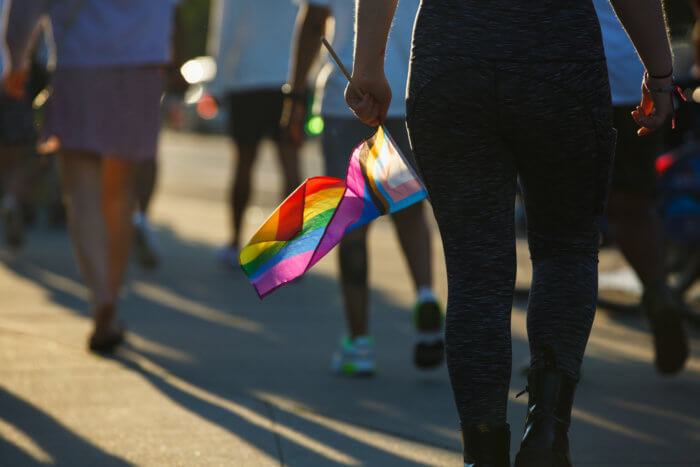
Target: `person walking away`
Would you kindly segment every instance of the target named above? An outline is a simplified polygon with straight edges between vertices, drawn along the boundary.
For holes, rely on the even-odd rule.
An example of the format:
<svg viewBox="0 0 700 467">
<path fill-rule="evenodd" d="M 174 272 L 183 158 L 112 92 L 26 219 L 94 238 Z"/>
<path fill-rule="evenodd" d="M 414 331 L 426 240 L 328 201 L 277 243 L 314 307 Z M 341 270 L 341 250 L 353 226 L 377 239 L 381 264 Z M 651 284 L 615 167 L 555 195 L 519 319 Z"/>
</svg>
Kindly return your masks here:
<svg viewBox="0 0 700 467">
<path fill-rule="evenodd" d="M 683 326 L 684 307 L 668 288 L 665 266 L 666 255 L 662 222 L 656 206 L 657 184 L 655 168 L 656 157 L 661 153 L 662 136 L 660 132 L 641 137 L 637 136 L 634 121 L 628 117 L 640 100 L 640 91 L 638 77 L 644 73 L 644 67 L 608 0 L 593 0 L 601 26 L 613 103 L 613 124 L 618 131 L 611 188 L 606 214 L 615 240 L 623 254 L 638 276 L 644 287 L 642 305 L 654 335 L 655 361 L 658 371 L 664 374 L 674 374 L 682 369 L 688 357 L 688 342 Z"/>
<path fill-rule="evenodd" d="M 149 217 L 149 211 L 156 185 L 158 170 L 157 154 L 153 157 L 140 163 L 135 173 L 135 207 L 132 219 L 134 230 L 134 252 L 137 263 L 144 269 L 155 269 L 160 265 L 161 251 L 157 236 Z M 177 129 L 181 129 L 183 116 L 182 97 L 187 88 L 187 84 L 179 70 L 184 62 L 184 44 L 185 32 L 182 20 L 182 5 L 175 8 L 174 23 L 171 35 L 171 61 L 165 68 L 165 83 L 166 93 L 162 100 L 162 110 L 165 121 L 173 124 Z"/>
<path fill-rule="evenodd" d="M 534 271 L 527 313 L 531 360 L 527 389 L 528 409 L 524 433 L 515 462 L 516 467 L 571 467 L 568 433 L 576 384 L 596 308 L 599 220 L 605 206 L 615 141 L 609 84 L 599 24 L 592 1 L 524 2 L 517 0 L 422 0 L 414 32 L 407 104 L 409 133 L 443 239 L 448 277 L 446 352 L 450 378 L 462 428 L 465 466 L 509 467 L 509 429 L 505 419 L 511 367 L 510 311 L 512 307 L 515 273 L 514 201 L 517 176 L 522 184 L 528 220 L 528 238 Z M 645 66 L 643 101 L 632 113 L 642 136 L 659 128 L 672 113 L 672 59 L 660 0 L 612 0 L 613 6 L 633 41 Z M 397 0 L 358 0 L 353 78 L 365 96 L 346 88 L 346 102 L 366 124 L 376 125 L 384 121 L 392 96 L 385 74 L 384 48 Z"/>
<path fill-rule="evenodd" d="M 417 332 L 413 353 L 414 363 L 420 368 L 434 368 L 443 361 L 442 311 L 432 287 L 430 236 L 422 202 L 393 214 L 392 218 L 401 247 L 407 262 L 417 297 L 413 310 L 413 317 Z M 338 373 L 352 375 L 366 375 L 375 373 L 374 340 L 369 334 L 367 225 L 346 234 L 339 247 L 339 261 L 342 291 L 349 334 L 341 339 L 340 347 L 333 357 L 332 370 Z M 305 110 L 304 102 L 300 98 L 308 80 L 310 67 L 318 55 L 321 37 L 326 34 L 328 19 L 333 18 L 335 26 L 333 44 L 343 62 L 352 62 L 352 28 L 354 13 L 353 2 L 345 0 L 312 0 L 300 2 L 297 24 L 293 47 L 294 54 L 289 75 L 292 92 L 288 99 L 286 108 L 292 108 L 287 136 L 299 145 Z M 326 72 L 320 72 L 319 87 L 323 89 L 322 115 L 325 123 L 322 144 L 326 174 L 335 178 L 345 179 L 349 157 L 358 143 L 372 135 L 373 129 L 355 118 L 344 103 L 343 95 L 346 79 L 331 63 L 326 63 Z M 390 84 L 397 92 L 403 92 L 406 84 L 412 26 L 419 2 L 415 0 L 403 0 L 398 7 L 393 32 L 388 44 L 386 65 L 389 70 Z M 413 160 L 405 124 L 405 110 L 399 101 L 390 106 L 385 125 L 401 150 L 409 160 Z"/>
<path fill-rule="evenodd" d="M 291 193 L 300 183 L 297 153 L 296 147 L 284 144 L 281 139 L 280 122 L 283 98 L 282 86 L 285 82 L 289 58 L 289 42 L 294 24 L 294 9 L 286 1 L 268 0 L 215 0 L 212 4 L 209 46 L 217 64 L 217 73 L 209 91 L 221 101 L 228 101 L 230 113 L 230 132 L 237 157 L 232 175 L 229 201 L 231 224 L 231 240 L 216 251 L 220 263 L 235 270 L 240 268 L 238 258 L 241 245 L 241 230 L 245 211 L 249 203 L 251 189 L 252 167 L 257 157 L 259 144 L 263 138 L 268 138 L 275 143 L 283 174 L 283 196 Z"/>
<path fill-rule="evenodd" d="M 3 227 L 5 244 L 12 249 L 19 249 L 24 242 L 24 223 L 23 202 L 24 186 L 28 181 L 24 168 L 26 157 L 31 151 L 32 144 L 35 140 L 35 132 L 31 104 L 24 91 L 26 76 L 16 75 L 9 78 L 6 82 L 5 89 L 0 90 L 0 216 Z"/>
<path fill-rule="evenodd" d="M 153 158 L 156 153 L 159 124 L 159 105 L 162 92 L 161 66 L 168 61 L 168 50 L 175 0 L 156 0 L 145 2 L 138 0 L 21 0 L 12 2 L 6 12 L 6 38 L 12 71 L 26 70 L 32 32 L 43 14 L 47 14 L 51 21 L 57 48 L 56 69 L 52 78 L 52 93 L 47 102 L 40 138 L 58 148 L 63 194 L 68 213 L 71 238 L 81 272 L 89 291 L 90 308 L 94 319 L 94 329 L 87 344 L 92 351 L 111 352 L 124 340 L 124 327 L 117 322 L 117 300 L 127 267 L 132 237 L 132 216 L 134 204 L 134 173 L 139 163 Z"/>
</svg>

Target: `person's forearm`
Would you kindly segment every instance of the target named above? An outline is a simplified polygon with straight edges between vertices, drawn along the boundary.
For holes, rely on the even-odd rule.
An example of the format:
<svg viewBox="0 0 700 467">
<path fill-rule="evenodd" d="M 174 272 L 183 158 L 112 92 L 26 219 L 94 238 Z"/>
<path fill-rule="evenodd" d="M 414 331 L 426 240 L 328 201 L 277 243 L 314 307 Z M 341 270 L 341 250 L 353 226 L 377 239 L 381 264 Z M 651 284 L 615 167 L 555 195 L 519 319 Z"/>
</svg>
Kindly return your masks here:
<svg viewBox="0 0 700 467">
<path fill-rule="evenodd" d="M 353 65 L 353 73 L 362 73 L 362 69 L 383 69 L 386 46 L 389 31 L 396 8 L 398 0 L 357 0 L 357 11 L 355 53 Z"/>
<path fill-rule="evenodd" d="M 673 62 L 661 0 L 610 0 L 620 20 L 624 26 L 649 74 L 657 76 L 665 75 L 672 70 Z"/>
<path fill-rule="evenodd" d="M 306 90 L 308 77 L 311 67 L 318 56 L 321 44 L 321 38 L 325 32 L 326 25 L 330 12 L 328 8 L 315 5 L 303 4 L 300 8 L 295 29 L 295 36 L 292 45 L 292 57 L 290 71 L 290 83 L 292 92 L 298 94 L 303 94 Z"/>
<path fill-rule="evenodd" d="M 46 0 L 7 0 L 11 3 L 5 7 L 4 13 L 8 16 L 2 19 L 6 26 L 5 37 L 4 37 L 9 54 L 10 62 L 10 67 L 15 70 L 20 70 L 27 67 L 31 49 L 37 36 L 41 19 L 46 11 L 48 4 Z"/>
</svg>

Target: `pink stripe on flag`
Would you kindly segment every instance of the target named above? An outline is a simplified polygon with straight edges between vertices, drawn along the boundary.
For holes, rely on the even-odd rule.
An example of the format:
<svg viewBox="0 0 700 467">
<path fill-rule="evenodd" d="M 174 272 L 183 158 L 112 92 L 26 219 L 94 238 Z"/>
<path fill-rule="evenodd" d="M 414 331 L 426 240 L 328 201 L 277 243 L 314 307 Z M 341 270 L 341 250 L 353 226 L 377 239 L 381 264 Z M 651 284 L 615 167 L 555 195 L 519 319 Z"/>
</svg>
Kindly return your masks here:
<svg viewBox="0 0 700 467">
<path fill-rule="evenodd" d="M 258 294 L 262 297 L 284 284 L 300 276 L 310 267 L 309 262 L 313 256 L 314 250 L 305 252 L 279 262 L 252 282 Z"/>
<path fill-rule="evenodd" d="M 312 267 L 336 245 L 340 242 L 348 227 L 357 222 L 362 215 L 366 202 L 364 198 L 365 186 L 365 182 L 361 172 L 359 157 L 360 150 L 365 143 L 364 142 L 354 150 L 350 161 L 346 179 L 346 189 L 336 210 L 327 227 L 322 239 L 311 260 L 309 267 Z"/>
</svg>

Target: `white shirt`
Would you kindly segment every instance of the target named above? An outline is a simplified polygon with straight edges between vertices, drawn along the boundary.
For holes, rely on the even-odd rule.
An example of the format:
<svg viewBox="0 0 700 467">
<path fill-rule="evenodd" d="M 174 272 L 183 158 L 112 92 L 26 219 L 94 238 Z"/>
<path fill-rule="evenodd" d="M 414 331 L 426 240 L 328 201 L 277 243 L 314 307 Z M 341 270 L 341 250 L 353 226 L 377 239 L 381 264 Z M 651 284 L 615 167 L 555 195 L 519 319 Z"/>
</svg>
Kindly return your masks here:
<svg viewBox="0 0 700 467">
<path fill-rule="evenodd" d="M 385 72 L 392 91 L 392 99 L 388 112 L 388 117 L 405 118 L 405 100 L 413 27 L 420 0 L 399 0 L 387 45 L 385 63 Z M 335 20 L 335 30 L 332 45 L 348 70 L 352 69 L 353 52 L 355 0 L 309 0 L 308 3 L 318 5 L 327 6 Z M 344 96 L 347 80 L 334 63 L 328 62 L 319 75 L 318 88 L 324 88 L 321 114 L 325 116 L 356 118 L 345 102 Z"/>
<path fill-rule="evenodd" d="M 289 65 L 290 49 L 297 9 L 287 1 L 273 0 L 214 0 L 212 5 L 209 41 L 209 53 L 216 58 L 217 72 L 209 90 L 217 96 L 229 92 L 269 88 L 279 89 L 286 82 Z"/>
<path fill-rule="evenodd" d="M 596 9 L 601 27 L 611 89 L 613 106 L 639 104 L 641 97 L 641 82 L 645 70 L 633 45 L 618 19 L 608 0 L 594 0 L 594 5 Z"/>
</svg>

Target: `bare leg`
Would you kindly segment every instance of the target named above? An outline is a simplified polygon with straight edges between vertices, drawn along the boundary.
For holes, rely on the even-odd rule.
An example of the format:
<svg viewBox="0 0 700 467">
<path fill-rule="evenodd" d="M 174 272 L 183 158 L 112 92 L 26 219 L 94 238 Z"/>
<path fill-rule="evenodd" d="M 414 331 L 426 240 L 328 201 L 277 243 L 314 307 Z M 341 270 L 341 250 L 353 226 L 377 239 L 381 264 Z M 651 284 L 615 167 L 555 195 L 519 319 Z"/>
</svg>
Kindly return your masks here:
<svg viewBox="0 0 700 467">
<path fill-rule="evenodd" d="M 368 277 L 366 241 L 368 226 L 362 226 L 347 234 L 340 243 L 339 250 L 341 285 L 344 301 L 350 338 L 366 335 L 368 331 Z"/>
<path fill-rule="evenodd" d="M 3 190 L 3 195 L 12 197 L 19 201 L 22 194 L 23 181 L 23 171 L 22 169 L 23 159 L 26 149 L 25 145 L 16 145 L 14 146 L 4 147 L 0 148 L 0 174 Z"/>
<path fill-rule="evenodd" d="M 134 206 L 134 163 L 112 158 L 104 158 L 102 168 L 102 208 L 107 235 L 107 249 L 110 295 L 117 297 L 127 268 L 132 240 L 132 226 L 131 218 Z"/>
<path fill-rule="evenodd" d="M 238 158 L 230 191 L 230 201 L 232 226 L 232 234 L 230 246 L 236 249 L 240 248 L 240 234 L 244 213 L 249 201 L 251 189 L 251 180 L 253 164 L 257 150 L 257 145 L 249 145 L 244 146 L 237 146 Z"/>
<path fill-rule="evenodd" d="M 408 265 L 416 290 L 422 287 L 432 287 L 431 253 L 430 234 L 424 212 L 423 203 L 418 203 L 395 213 L 392 217 L 398 238 Z"/>
<path fill-rule="evenodd" d="M 644 286 L 644 295 L 642 299 L 642 306 L 647 315 L 654 337 L 656 367 L 661 373 L 672 374 L 681 370 L 684 366 L 689 354 L 687 339 L 683 324 L 683 306 L 671 293 L 666 283 L 664 237 L 660 218 L 654 208 L 651 198 L 640 194 L 612 193 L 608 206 L 608 213 L 613 232 L 621 250 L 638 275 Z"/>
<path fill-rule="evenodd" d="M 0 148 L 0 180 L 3 191 L 0 195 L 0 211 L 4 225 L 6 243 L 13 248 L 19 248 L 23 242 L 24 232 L 23 217 L 21 208 L 23 199 L 27 199 L 24 195 L 27 190 L 26 185 L 27 178 L 24 172 L 23 165 L 26 146 L 22 145 L 16 145 Z"/>
<path fill-rule="evenodd" d="M 84 280 L 89 290 L 91 304 L 94 312 L 114 303 L 115 295 L 111 292 L 108 272 L 106 232 L 101 203 L 101 193 L 102 163 L 97 155 L 83 152 L 65 151 L 59 155 L 59 159 L 63 194 L 68 216 L 68 225 L 77 261 Z M 96 321 L 108 321 L 110 317 L 96 317 Z"/>
<path fill-rule="evenodd" d="M 157 161 L 155 157 L 154 159 L 148 161 L 137 163 L 137 169 L 134 174 L 135 184 L 135 192 L 137 207 L 140 213 L 145 215 L 147 212 L 155 189 L 157 174 Z"/>
<path fill-rule="evenodd" d="M 295 145 L 287 141 L 282 141 L 277 144 L 279 157 L 284 176 L 283 197 L 285 197 L 297 188 L 301 182 L 299 170 L 298 150 Z"/>
<path fill-rule="evenodd" d="M 665 254 L 663 230 L 659 216 L 650 197 L 642 194 L 612 192 L 608 204 L 608 218 L 616 241 L 623 254 L 635 271 L 644 285 L 645 289 L 657 287 L 664 285 L 666 280 L 665 267 Z"/>
</svg>

